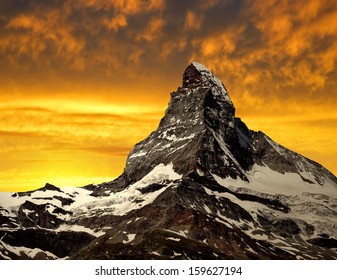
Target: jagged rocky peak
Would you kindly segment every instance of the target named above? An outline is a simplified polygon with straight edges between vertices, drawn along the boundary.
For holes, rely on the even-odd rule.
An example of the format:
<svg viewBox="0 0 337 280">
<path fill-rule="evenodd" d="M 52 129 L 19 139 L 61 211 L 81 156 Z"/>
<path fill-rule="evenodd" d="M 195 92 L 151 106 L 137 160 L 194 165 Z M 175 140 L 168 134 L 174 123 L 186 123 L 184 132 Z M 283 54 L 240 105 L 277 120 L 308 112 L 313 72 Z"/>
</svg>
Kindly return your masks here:
<svg viewBox="0 0 337 280">
<path fill-rule="evenodd" d="M 210 83 L 212 83 L 227 92 L 223 84 L 218 78 L 214 76 L 210 70 L 202 64 L 197 62 L 192 62 L 186 69 L 183 75 L 183 87 L 188 87 L 192 85 L 197 85 L 203 82 Z"/>
<path fill-rule="evenodd" d="M 173 170 L 187 177 L 191 173 L 199 172 L 214 173 L 223 176 L 239 177 L 245 180 L 243 169 L 247 168 L 251 163 L 250 148 L 250 135 L 248 129 L 240 120 L 235 118 L 235 108 L 222 82 L 217 78 L 202 64 L 194 62 L 188 66 L 183 75 L 183 87 L 179 87 L 177 91 L 171 93 L 171 99 L 167 109 L 156 131 L 152 132 L 150 136 L 136 145 L 129 155 L 123 175 L 113 184 L 120 186 L 136 182 L 160 164 L 168 165 L 173 164 Z M 231 166 L 225 170 L 223 166 Z M 230 153 L 233 148 L 234 152 Z"/>
<path fill-rule="evenodd" d="M 226 97 L 226 101 L 232 104 L 232 102 L 224 85 L 209 69 L 202 64 L 198 62 L 192 62 L 186 69 L 183 75 L 183 87 L 185 88 L 201 86 L 205 87 L 206 86 L 214 88 L 213 94 L 217 95 L 221 94 Z"/>
<path fill-rule="evenodd" d="M 40 189 L 43 191 L 48 191 L 46 190 L 53 191 L 60 191 L 60 188 L 57 187 L 49 183 L 46 183 L 44 187 Z"/>
<path fill-rule="evenodd" d="M 171 166 L 172 170 L 186 178 L 195 174 L 202 174 L 206 177 L 211 178 L 215 175 L 224 178 L 240 179 L 246 182 L 251 182 L 249 172 L 257 166 L 268 166 L 268 168 L 281 174 L 290 173 L 298 175 L 303 181 L 324 184 L 326 178 L 335 181 L 334 176 L 330 175 L 326 169 L 279 145 L 262 133 L 257 133 L 250 130 L 240 118 L 235 117 L 235 108 L 224 85 L 203 65 L 197 62 L 192 62 L 185 70 L 183 76 L 183 86 L 172 92 L 169 104 L 164 116 L 160 122 L 159 127 L 145 139 L 137 144 L 128 156 L 126 166 L 122 175 L 116 180 L 105 185 L 109 189 L 119 190 L 142 179 L 159 165 Z M 98 188 L 97 192 L 102 192 L 102 188 Z M 321 173 L 326 175 L 317 175 Z"/>
<path fill-rule="evenodd" d="M 199 83 L 201 80 L 201 74 L 196 68 L 193 64 L 192 62 L 186 69 L 183 75 L 183 85 L 184 87 L 188 87 L 190 85 L 195 83 Z"/>
<path fill-rule="evenodd" d="M 165 115 L 176 115 L 173 119 L 164 117 L 162 121 L 169 119 L 176 121 L 176 117 L 184 118 L 186 113 L 190 112 L 195 113 L 194 119 L 199 118 L 203 123 L 211 120 L 212 119 L 224 118 L 231 121 L 235 113 L 235 108 L 223 83 L 216 77 L 212 73 L 212 72 L 203 65 L 197 62 L 193 62 L 185 69 L 183 76 L 183 87 L 178 89 L 176 92 L 171 93 L 171 100 Z"/>
</svg>

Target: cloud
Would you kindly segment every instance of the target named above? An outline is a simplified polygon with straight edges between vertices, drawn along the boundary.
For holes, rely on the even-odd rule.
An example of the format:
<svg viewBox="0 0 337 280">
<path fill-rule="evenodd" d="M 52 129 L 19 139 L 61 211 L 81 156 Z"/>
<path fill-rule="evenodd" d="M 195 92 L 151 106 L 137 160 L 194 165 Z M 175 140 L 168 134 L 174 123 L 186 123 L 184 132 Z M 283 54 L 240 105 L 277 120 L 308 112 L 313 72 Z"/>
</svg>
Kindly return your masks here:
<svg viewBox="0 0 337 280">
<path fill-rule="evenodd" d="M 108 29 L 111 29 L 115 31 L 119 31 L 118 30 L 127 26 L 127 20 L 125 15 L 118 15 L 110 19 L 103 19 L 103 24 L 106 25 Z"/>
<path fill-rule="evenodd" d="M 4 27 L 0 34 L 0 56 L 13 67 L 22 70 L 25 66 L 36 71 L 45 69 L 52 70 L 59 75 L 60 71 L 64 73 L 71 71 L 87 71 L 104 65 L 105 71 L 113 65 L 116 69 L 125 63 L 124 59 L 130 55 L 128 61 L 137 62 L 141 54 L 137 45 L 130 53 L 127 46 L 134 39 L 134 33 L 138 28 L 134 18 L 139 15 L 143 17 L 161 12 L 165 6 L 165 1 L 144 0 L 128 1 L 121 0 L 117 1 L 79 1 L 58 1 L 58 6 L 52 1 L 48 3 L 33 1 L 23 9 L 19 9 L 15 12 L 9 15 L 0 14 Z M 160 17 L 152 17 L 148 25 L 139 25 L 144 28 L 139 38 L 149 42 L 159 36 L 164 22 Z M 122 33 L 114 34 L 130 25 L 132 35 L 125 37 Z M 15 1 L 6 5 L 14 9 Z M 109 51 L 104 47 L 106 43 L 109 47 Z M 5 4 L 0 3 L 0 7 Z"/>
<path fill-rule="evenodd" d="M 118 11 L 125 12 L 126 14 L 130 14 L 132 15 L 145 12 L 155 11 L 159 10 L 163 10 L 165 6 L 165 1 L 161 0 L 136 0 L 132 1 L 122 0 L 119 0 L 115 1 L 111 1 L 114 8 Z"/>
<path fill-rule="evenodd" d="M 184 27 L 187 31 L 192 30 L 197 30 L 201 27 L 203 19 L 202 16 L 198 16 L 195 12 L 189 10 L 188 12 L 187 10 L 186 17 Z"/>
<path fill-rule="evenodd" d="M 323 89 L 335 68 L 337 58 L 336 43 L 337 25 L 335 19 L 337 15 L 337 4 L 333 1 L 277 1 L 259 2 L 247 0 L 241 1 L 174 1 L 137 0 L 133 1 L 120 0 L 114 1 L 78 0 L 43 3 L 34 1 L 19 9 L 8 3 L 14 12 L 2 16 L 3 29 L 0 33 L 0 56 L 18 70 L 24 71 L 26 65 L 35 71 L 54 71 L 56 76 L 75 71 L 110 77 L 118 75 L 124 76 L 148 67 L 149 61 L 168 61 L 186 63 L 195 58 L 217 70 L 220 75 L 228 71 L 232 77 L 228 80 L 235 85 L 241 77 L 252 88 L 266 78 L 273 80 L 273 84 L 278 87 L 292 86 L 299 83 L 311 90 Z M 253 68 L 257 71 L 254 80 L 249 72 Z M 128 71 L 124 68 L 127 63 L 134 71 Z M 263 77 L 268 71 L 269 77 Z M 42 8 L 44 13 L 38 13 Z"/>
<path fill-rule="evenodd" d="M 41 107 L 17 106 L 19 107 L 0 108 L 0 121 L 1 125 L 0 130 L 0 143 L 4 150 L 28 150 L 34 150 L 38 156 L 40 150 L 72 150 L 95 151 L 101 153 L 114 154 L 114 149 L 117 155 L 126 155 L 126 150 L 119 147 L 127 147 L 127 152 L 137 142 L 148 135 L 154 128 L 157 124 L 159 120 L 157 113 L 155 118 L 148 115 L 149 113 L 136 112 L 132 115 L 126 114 L 91 112 L 71 112 L 73 108 L 68 109 L 69 112 L 61 112 Z"/>
<path fill-rule="evenodd" d="M 282 79 L 282 84 L 292 86 L 295 84 L 300 84 L 306 86 L 310 89 L 315 90 L 324 88 L 329 73 L 334 70 L 336 59 L 337 24 L 335 20 L 337 13 L 337 4 L 333 1 L 313 1 L 270 1 L 266 3 L 251 1 L 247 10 L 249 16 L 257 29 L 260 33 L 261 42 L 265 43 L 264 52 L 265 56 L 264 59 L 267 63 L 277 69 L 282 67 L 281 74 L 287 79 Z M 278 79 L 283 77 L 274 72 L 274 74 Z M 326 56 L 330 59 L 321 59 Z M 260 50 L 264 48 L 261 44 Z"/>
<path fill-rule="evenodd" d="M 165 1 L 163 0 L 116 0 L 112 1 L 106 0 L 74 0 L 66 4 L 69 10 L 73 9 L 78 10 L 85 8 L 90 9 L 96 11 L 104 11 L 113 9 L 114 11 L 119 12 L 126 14 L 134 15 L 140 13 L 161 10 L 165 7 Z"/>
<path fill-rule="evenodd" d="M 0 136 L 3 137 L 9 137 L 24 138 L 44 138 L 49 136 L 45 134 L 38 131 L 16 131 L 0 130 Z"/>
<path fill-rule="evenodd" d="M 149 21 L 148 25 L 146 25 L 142 33 L 137 36 L 136 39 L 140 41 L 140 40 L 144 40 L 148 42 L 151 42 L 158 39 L 158 37 L 159 37 L 163 35 L 162 30 L 165 24 L 164 20 L 160 18 L 153 18 Z"/>
<path fill-rule="evenodd" d="M 122 157 L 126 157 L 130 152 L 132 148 L 131 146 L 123 146 L 109 145 L 99 144 L 95 146 L 78 145 L 74 145 L 70 143 L 55 142 L 52 146 L 46 148 L 43 150 L 58 151 L 67 151 L 77 153 L 80 151 L 85 152 L 87 152 L 99 154 L 106 156 Z"/>
<path fill-rule="evenodd" d="M 49 62 L 56 62 L 55 59 L 61 59 L 70 66 L 76 69 L 83 69 L 83 60 L 80 56 L 85 46 L 85 42 L 83 38 L 74 34 L 75 26 L 71 23 L 65 21 L 66 18 L 62 11 L 52 10 L 48 10 L 41 14 L 36 13 L 36 11 L 17 15 L 9 18 L 4 28 L 5 34 L 0 37 L 0 49 L 4 52 L 9 52 L 16 55 L 17 59 L 24 56 L 29 58 L 37 64 L 50 64 L 45 61 L 41 61 L 41 58 L 49 58 Z"/>
<path fill-rule="evenodd" d="M 239 26 L 234 28 L 230 28 L 222 33 L 212 34 L 209 36 L 194 40 L 192 43 L 197 49 L 201 56 L 207 59 L 210 57 L 219 57 L 229 55 L 233 53 L 236 49 L 241 38 L 243 32 L 245 28 L 244 26 Z"/>
</svg>

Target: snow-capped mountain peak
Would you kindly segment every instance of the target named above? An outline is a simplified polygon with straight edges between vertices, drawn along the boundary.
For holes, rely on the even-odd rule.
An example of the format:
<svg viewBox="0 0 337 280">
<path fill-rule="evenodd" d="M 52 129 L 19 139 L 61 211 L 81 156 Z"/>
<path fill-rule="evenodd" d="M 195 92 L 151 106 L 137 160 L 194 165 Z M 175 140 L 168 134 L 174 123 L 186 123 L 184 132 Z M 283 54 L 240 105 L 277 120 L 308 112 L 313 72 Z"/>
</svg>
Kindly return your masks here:
<svg viewBox="0 0 337 280">
<path fill-rule="evenodd" d="M 183 75 L 183 86 L 186 87 L 198 85 L 202 82 L 202 86 L 207 87 L 207 86 L 213 88 L 213 95 L 217 95 L 221 94 L 225 96 L 227 102 L 231 104 L 232 104 L 232 102 L 228 94 L 227 90 L 222 82 L 215 76 L 213 74 L 209 69 L 202 64 L 198 62 L 192 62 L 186 69 Z"/>
<path fill-rule="evenodd" d="M 128 156 L 126 166 L 120 177 L 111 182 L 77 188 L 61 189 L 49 184 L 35 191 L 11 194 L 0 194 L 0 259 L 33 258 L 114 259 L 262 259 L 337 259 L 337 178 L 322 166 L 280 145 L 263 133 L 249 130 L 243 121 L 235 116 L 235 108 L 223 83 L 202 64 L 193 61 L 185 70 L 183 76 L 183 86 L 172 92 L 168 107 L 157 129 L 135 146 Z"/>
</svg>

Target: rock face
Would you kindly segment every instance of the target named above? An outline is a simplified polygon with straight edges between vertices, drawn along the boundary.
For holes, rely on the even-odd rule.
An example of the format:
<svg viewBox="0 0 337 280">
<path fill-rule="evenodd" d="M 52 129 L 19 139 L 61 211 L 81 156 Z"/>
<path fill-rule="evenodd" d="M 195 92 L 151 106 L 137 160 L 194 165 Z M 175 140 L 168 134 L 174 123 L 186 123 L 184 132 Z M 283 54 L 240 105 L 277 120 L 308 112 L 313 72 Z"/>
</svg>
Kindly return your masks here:
<svg viewBox="0 0 337 280">
<path fill-rule="evenodd" d="M 204 65 L 194 62 L 184 71 L 182 87 L 171 94 L 171 99 L 165 114 L 158 127 L 149 137 L 137 144 L 128 156 L 126 166 L 122 175 L 114 181 L 80 188 L 60 189 L 48 184 L 44 188 L 31 192 L 12 194 L 0 194 L 0 258 L 60 258 L 83 259 L 303 259 L 337 259 L 337 178 L 322 166 L 276 143 L 263 133 L 251 131 L 235 114 L 235 108 L 224 85 Z M 63 245 L 61 249 L 52 242 L 56 239 Z M 42 241 L 40 245 L 31 241 L 37 238 Z"/>
</svg>

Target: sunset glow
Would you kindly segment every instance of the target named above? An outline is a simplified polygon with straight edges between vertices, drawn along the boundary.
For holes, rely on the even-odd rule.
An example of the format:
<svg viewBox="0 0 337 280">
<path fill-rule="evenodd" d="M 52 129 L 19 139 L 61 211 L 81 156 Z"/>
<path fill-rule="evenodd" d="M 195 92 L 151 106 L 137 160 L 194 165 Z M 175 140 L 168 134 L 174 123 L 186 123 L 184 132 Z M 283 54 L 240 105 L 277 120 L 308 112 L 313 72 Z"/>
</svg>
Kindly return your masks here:
<svg viewBox="0 0 337 280">
<path fill-rule="evenodd" d="M 0 191 L 18 191 L 39 188 L 48 182 L 57 186 L 80 186 L 112 180 L 122 173 L 127 156 L 133 146 L 156 129 L 170 99 L 170 93 L 179 87 L 184 69 L 193 61 L 201 62 L 223 81 L 236 107 L 236 115 L 242 119 L 250 129 L 263 131 L 277 142 L 323 165 L 337 175 L 337 2 L 328 0 L 275 1 L 189 0 L 184 1 L 152 0 L 121 0 L 29 1 L 5 0 L 0 3 Z"/>
</svg>

